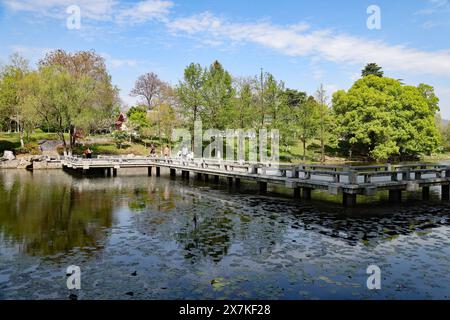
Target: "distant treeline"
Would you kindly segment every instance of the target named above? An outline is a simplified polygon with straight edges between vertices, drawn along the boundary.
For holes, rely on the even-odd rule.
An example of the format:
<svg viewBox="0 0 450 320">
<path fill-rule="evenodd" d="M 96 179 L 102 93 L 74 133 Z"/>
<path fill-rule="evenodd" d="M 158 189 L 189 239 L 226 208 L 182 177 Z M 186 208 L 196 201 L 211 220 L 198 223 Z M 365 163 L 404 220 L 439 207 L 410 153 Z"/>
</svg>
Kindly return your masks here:
<svg viewBox="0 0 450 320">
<path fill-rule="evenodd" d="M 293 149 L 301 150 L 304 160 L 308 155 L 308 148 L 313 148 L 318 160 L 325 161 L 327 155 L 384 161 L 414 158 L 440 151 L 447 136 L 438 121 L 439 101 L 432 87 L 423 83 L 416 87 L 403 84 L 400 80 L 385 77 L 380 67 L 373 63 L 367 64 L 360 77 L 348 91 L 341 90 L 328 97 L 322 84 L 312 96 L 302 91 L 286 88 L 283 82 L 266 71 L 252 77 L 234 77 L 216 60 L 208 68 L 193 63 L 186 67 L 182 78 L 177 85 L 171 86 L 152 72 L 141 75 L 137 80 L 131 94 L 141 98 L 141 104 L 128 109 L 126 129 L 114 134 L 118 140 L 157 137 L 162 141 L 169 142 L 173 128 L 185 127 L 193 131 L 195 120 L 202 120 L 203 128 L 226 129 L 279 129 L 281 153 L 287 153 Z M 73 53 L 57 50 L 46 55 L 35 68 L 30 68 L 28 62 L 16 54 L 12 56 L 9 63 L 0 69 L 0 127 L 5 131 L 20 131 L 22 146 L 28 134 L 37 128 L 58 133 L 64 144 L 66 152 L 70 153 L 80 133 L 113 132 L 121 107 L 118 90 L 112 83 L 103 58 L 91 50 Z M 70 133 L 67 142 L 64 133 Z"/>
</svg>

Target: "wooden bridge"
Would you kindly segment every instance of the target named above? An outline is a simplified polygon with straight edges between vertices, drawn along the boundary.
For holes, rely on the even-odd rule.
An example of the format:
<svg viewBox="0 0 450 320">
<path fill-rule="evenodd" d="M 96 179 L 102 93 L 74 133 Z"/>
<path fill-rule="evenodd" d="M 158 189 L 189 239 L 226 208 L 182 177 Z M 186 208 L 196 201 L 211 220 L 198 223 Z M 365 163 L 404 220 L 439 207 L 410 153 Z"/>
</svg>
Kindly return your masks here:
<svg viewBox="0 0 450 320">
<path fill-rule="evenodd" d="M 268 184 L 275 184 L 282 185 L 293 190 L 293 197 L 298 198 L 310 199 L 312 190 L 323 190 L 334 195 L 342 194 L 343 204 L 347 206 L 354 206 L 358 195 L 373 195 L 382 190 L 388 190 L 390 201 L 399 202 L 402 196 L 402 191 L 416 191 L 422 189 L 422 194 L 425 199 L 429 196 L 430 186 L 441 186 L 442 200 L 448 200 L 450 196 L 450 166 L 445 165 L 423 164 L 368 166 L 354 166 L 306 165 L 279 165 L 245 162 L 228 161 L 217 159 L 190 159 L 135 157 L 131 158 L 111 157 L 100 157 L 93 159 L 87 159 L 75 157 L 69 157 L 62 160 L 63 168 L 80 172 L 81 174 L 98 173 L 108 176 L 116 176 L 118 170 L 125 168 L 148 168 L 148 175 L 160 176 L 160 168 L 168 168 L 171 176 L 176 176 L 178 170 L 184 179 L 188 179 L 192 174 L 197 179 L 203 179 L 207 181 L 211 178 L 218 184 L 220 177 L 225 177 L 230 187 L 234 184 L 238 186 L 242 180 L 252 180 L 257 182 L 260 193 L 266 193 Z"/>
</svg>

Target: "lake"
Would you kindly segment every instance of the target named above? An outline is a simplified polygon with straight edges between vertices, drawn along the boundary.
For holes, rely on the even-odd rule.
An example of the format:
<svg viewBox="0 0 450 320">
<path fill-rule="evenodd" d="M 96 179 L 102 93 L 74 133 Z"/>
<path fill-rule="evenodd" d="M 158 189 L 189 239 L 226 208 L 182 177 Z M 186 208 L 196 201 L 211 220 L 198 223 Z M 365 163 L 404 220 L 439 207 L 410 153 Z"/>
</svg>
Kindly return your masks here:
<svg viewBox="0 0 450 320">
<path fill-rule="evenodd" d="M 433 190 L 429 201 L 420 201 L 420 193 L 409 193 L 401 204 L 391 206 L 383 193 L 375 197 L 358 199 L 359 204 L 354 208 L 342 208 L 339 198 L 313 192 L 313 201 L 301 202 L 292 199 L 292 195 L 282 188 L 270 189 L 267 196 L 258 195 L 257 186 L 243 182 L 239 191 L 227 187 L 226 183 L 219 185 L 191 180 L 171 179 L 164 169 L 161 177 L 146 177 L 146 170 L 122 172 L 115 178 L 88 178 L 74 177 L 62 171 L 46 171 L 0 170 L 0 299 L 68 299 L 72 293 L 79 299 L 450 299 L 450 203 L 439 200 L 439 189 Z M 66 270 L 71 264 L 81 268 L 81 290 L 68 290 Z M 381 271 L 381 290 L 368 290 L 366 283 L 369 276 L 366 271 L 369 265 L 377 265 Z"/>
</svg>

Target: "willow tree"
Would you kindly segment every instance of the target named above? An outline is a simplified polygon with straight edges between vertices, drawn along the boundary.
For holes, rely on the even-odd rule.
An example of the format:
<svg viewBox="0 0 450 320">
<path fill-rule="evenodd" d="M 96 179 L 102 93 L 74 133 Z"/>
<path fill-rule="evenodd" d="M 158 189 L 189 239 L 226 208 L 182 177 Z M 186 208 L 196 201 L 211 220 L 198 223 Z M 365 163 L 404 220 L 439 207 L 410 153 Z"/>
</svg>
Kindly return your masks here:
<svg viewBox="0 0 450 320">
<path fill-rule="evenodd" d="M 118 89 L 112 85 L 111 78 L 106 68 L 105 59 L 93 51 L 82 51 L 71 53 L 61 50 L 57 50 L 47 54 L 39 63 L 39 69 L 54 68 L 53 73 L 56 69 L 61 74 L 70 75 L 72 83 L 66 82 L 66 85 L 81 86 L 85 92 L 77 90 L 81 97 L 74 99 L 78 101 L 72 104 L 70 115 L 66 118 L 69 134 L 69 151 L 70 153 L 76 141 L 78 129 L 91 130 L 95 128 L 101 129 L 105 129 L 112 126 L 119 102 L 118 93 Z"/>
<path fill-rule="evenodd" d="M 37 71 L 29 75 L 26 80 L 23 91 L 24 91 L 23 101 L 24 105 L 31 106 L 39 117 L 45 122 L 52 125 L 55 129 L 64 146 L 65 153 L 71 155 L 73 148 L 73 143 L 72 130 L 68 143 L 64 135 L 68 128 L 72 128 L 79 125 L 88 110 L 92 111 L 93 106 L 92 101 L 95 96 L 95 84 L 91 77 L 85 76 L 76 77 L 70 73 L 65 68 L 53 66 L 51 67 L 42 67 Z"/>
</svg>

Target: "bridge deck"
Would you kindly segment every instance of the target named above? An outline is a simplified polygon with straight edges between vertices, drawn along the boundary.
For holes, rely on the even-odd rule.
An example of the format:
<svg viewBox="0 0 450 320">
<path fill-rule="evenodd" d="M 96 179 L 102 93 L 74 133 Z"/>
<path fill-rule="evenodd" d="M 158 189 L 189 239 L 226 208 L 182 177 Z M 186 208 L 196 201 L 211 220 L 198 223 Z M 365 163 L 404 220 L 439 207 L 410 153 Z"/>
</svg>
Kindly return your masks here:
<svg viewBox="0 0 450 320">
<path fill-rule="evenodd" d="M 264 164 L 260 163 L 228 161 L 216 159 L 196 159 L 160 158 L 137 157 L 131 158 L 109 157 L 101 157 L 93 159 L 86 159 L 75 157 L 69 157 L 62 160 L 63 167 L 81 171 L 85 173 L 95 170 L 105 170 L 106 175 L 115 175 L 118 169 L 127 168 L 148 168 L 149 175 L 151 175 L 153 166 L 157 168 L 157 175 L 159 175 L 159 168 L 169 168 L 173 176 L 177 170 L 182 172 L 184 176 L 189 176 L 189 172 L 202 176 L 219 176 L 228 178 L 229 183 L 242 180 L 252 180 L 260 184 L 260 190 L 265 191 L 268 183 L 282 185 L 288 188 L 295 189 L 294 194 L 300 194 L 300 189 L 304 190 L 303 195 L 309 197 L 312 190 L 318 189 L 327 191 L 331 194 L 343 194 L 343 200 L 345 205 L 352 205 L 356 203 L 356 195 L 373 195 L 379 190 L 389 190 L 391 200 L 400 199 L 402 190 L 413 191 L 422 188 L 425 196 L 428 192 L 430 186 L 442 186 L 442 198 L 447 199 L 450 193 L 450 166 L 445 165 L 421 164 L 372 166 L 341 166 L 319 165 L 285 165 L 275 166 L 269 163 Z"/>
</svg>

